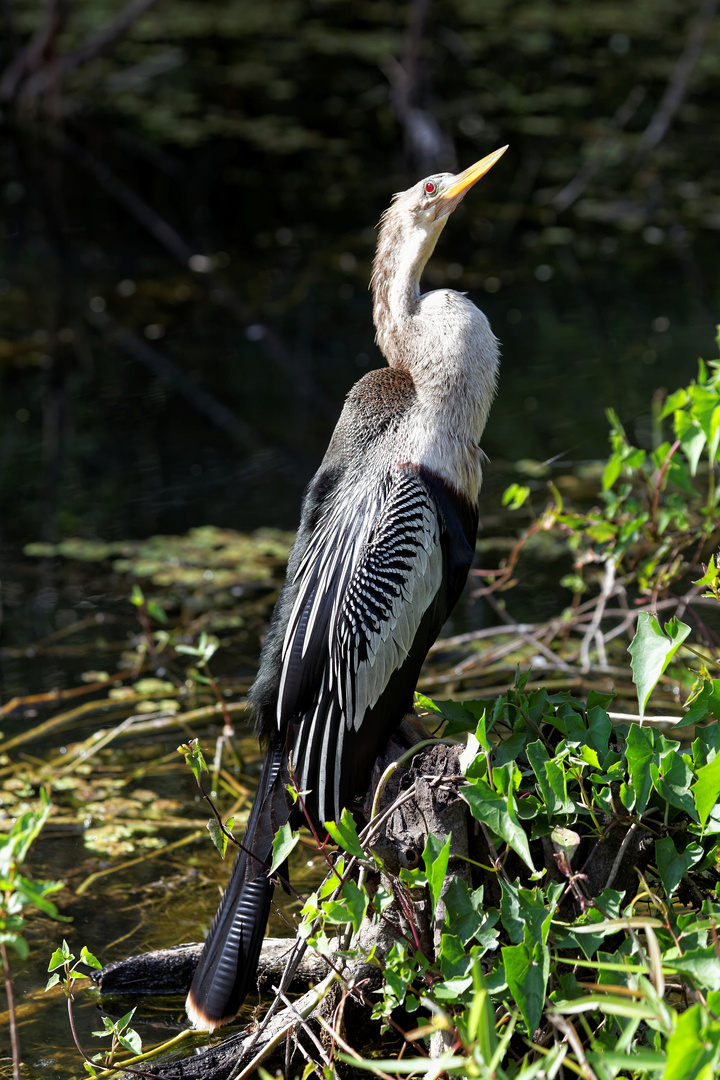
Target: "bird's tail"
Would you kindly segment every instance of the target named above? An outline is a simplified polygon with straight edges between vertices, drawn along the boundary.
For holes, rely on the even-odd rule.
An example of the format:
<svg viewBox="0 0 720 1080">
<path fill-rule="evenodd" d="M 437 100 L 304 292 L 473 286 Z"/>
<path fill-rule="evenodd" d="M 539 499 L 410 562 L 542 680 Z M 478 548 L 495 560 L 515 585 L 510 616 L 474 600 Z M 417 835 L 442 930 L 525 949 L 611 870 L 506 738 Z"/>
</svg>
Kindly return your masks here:
<svg viewBox="0 0 720 1080">
<path fill-rule="evenodd" d="M 194 1027 L 211 1030 L 233 1020 L 253 984 L 275 884 L 268 878 L 274 833 L 288 820 L 289 810 L 286 797 L 282 747 L 269 748 L 241 846 L 228 883 L 202 952 L 186 1002 L 186 1011 Z"/>
</svg>

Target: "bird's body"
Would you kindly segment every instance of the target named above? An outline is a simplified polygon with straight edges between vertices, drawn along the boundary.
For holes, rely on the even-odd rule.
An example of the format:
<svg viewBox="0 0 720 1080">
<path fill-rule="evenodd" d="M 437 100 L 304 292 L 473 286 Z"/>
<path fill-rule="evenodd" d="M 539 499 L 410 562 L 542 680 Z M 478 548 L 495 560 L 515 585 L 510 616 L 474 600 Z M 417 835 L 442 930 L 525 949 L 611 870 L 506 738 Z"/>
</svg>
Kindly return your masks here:
<svg viewBox="0 0 720 1080">
<path fill-rule="evenodd" d="M 500 150 L 459 176 L 433 176 L 396 197 L 382 222 L 372 280 L 377 341 L 390 367 L 368 373 L 350 392 L 322 464 L 308 488 L 282 594 L 275 609 L 250 699 L 267 756 L 239 855 L 199 963 L 186 1008 L 197 1027 L 212 1028 L 232 1019 L 252 985 L 274 886 L 267 878 L 274 832 L 292 817 L 299 824 L 299 810 L 291 807 L 285 788 L 291 779 L 305 795 L 305 808 L 316 823 L 334 819 L 367 788 L 373 763 L 411 705 L 422 662 L 463 589 L 474 551 L 483 456 L 479 443 L 494 392 L 499 351 L 486 318 L 465 295 L 447 289 L 420 294 L 420 275 L 451 210 L 470 187 L 502 155 Z"/>
</svg>

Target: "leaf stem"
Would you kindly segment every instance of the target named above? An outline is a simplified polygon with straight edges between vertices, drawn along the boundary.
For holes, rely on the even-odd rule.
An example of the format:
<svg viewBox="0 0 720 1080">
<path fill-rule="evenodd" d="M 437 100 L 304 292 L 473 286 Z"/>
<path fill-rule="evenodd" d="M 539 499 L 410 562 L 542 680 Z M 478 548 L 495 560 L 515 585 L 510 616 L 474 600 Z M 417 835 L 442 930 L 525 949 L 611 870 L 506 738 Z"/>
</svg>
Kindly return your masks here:
<svg viewBox="0 0 720 1080">
<path fill-rule="evenodd" d="M 13 1080 L 21 1080 L 20 1065 L 20 1047 L 15 1006 L 11 971 L 5 943 L 0 944 L 0 954 L 2 958 L 8 1009 L 13 1070 Z"/>
</svg>

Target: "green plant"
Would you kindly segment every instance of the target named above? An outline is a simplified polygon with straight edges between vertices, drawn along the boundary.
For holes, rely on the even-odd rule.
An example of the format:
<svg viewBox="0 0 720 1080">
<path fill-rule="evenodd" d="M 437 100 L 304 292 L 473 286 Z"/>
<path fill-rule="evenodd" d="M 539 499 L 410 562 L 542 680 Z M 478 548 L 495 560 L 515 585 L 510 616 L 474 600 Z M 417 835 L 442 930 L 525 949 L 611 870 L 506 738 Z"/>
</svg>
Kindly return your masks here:
<svg viewBox="0 0 720 1080">
<path fill-rule="evenodd" d="M 632 445 L 615 411 L 608 410 L 611 451 L 602 473 L 603 506 L 584 514 L 565 508 L 559 495 L 549 513 L 554 523 L 569 531 L 574 548 L 593 553 L 604 562 L 610 559 L 630 572 L 641 590 L 659 595 L 687 571 L 686 549 L 702 550 L 703 542 L 718 532 L 720 441 L 720 360 L 707 365 L 700 360 L 698 379 L 662 399 L 655 407 L 655 446 L 650 452 Z M 663 439 L 663 421 L 670 421 L 671 438 Z M 705 494 L 697 487 L 704 472 Z"/>
<path fill-rule="evenodd" d="M 34 908 L 57 920 L 64 920 L 48 896 L 64 887 L 61 881 L 35 881 L 23 874 L 21 870 L 32 845 L 39 835 L 52 809 L 45 790 L 41 793 L 42 809 L 38 814 L 28 811 L 20 815 L 6 835 L 0 837 L 0 955 L 2 959 L 8 1007 L 14 1077 L 19 1078 L 20 1047 L 16 1020 L 11 967 L 8 952 L 9 947 L 22 959 L 28 956 L 29 946 L 23 934 L 25 926 L 25 912 Z"/>
<path fill-rule="evenodd" d="M 602 468 L 600 503 L 587 508 L 567 503 L 554 483 L 549 481 L 552 500 L 524 531 L 507 561 L 498 572 L 477 572 L 486 579 L 483 595 L 514 586 L 521 552 L 549 534 L 572 556 L 574 566 L 560 583 L 573 592 L 573 601 L 561 615 L 534 629 L 533 637 L 550 659 L 550 644 L 563 663 L 578 664 L 583 672 L 607 668 L 617 656 L 621 636 L 637 624 L 633 668 L 636 677 L 653 648 L 664 672 L 680 645 L 694 653 L 700 661 L 689 701 L 702 691 L 710 668 L 717 665 L 717 638 L 703 625 L 701 645 L 688 642 L 690 627 L 671 618 L 667 624 L 680 634 L 667 649 L 654 613 L 661 611 L 680 616 L 703 602 L 720 602 L 717 562 L 712 549 L 720 540 L 720 360 L 707 364 L 700 360 L 697 380 L 671 394 L 654 399 L 653 407 L 653 450 L 633 446 L 615 412 L 608 410 L 610 453 Z M 530 487 L 514 484 L 506 490 L 503 501 L 512 510 L 529 506 Z M 651 665 L 638 687 L 641 717 L 648 697 L 644 689 L 649 680 L 655 684 Z M 580 634 L 579 649 L 573 649 L 573 637 Z"/>
<path fill-rule="evenodd" d="M 135 1056 L 142 1052 L 142 1038 L 130 1025 L 135 1007 L 115 1022 L 105 1015 L 101 1017 L 103 1029 L 91 1032 L 96 1038 L 111 1038 L 111 1048 L 90 1057 L 84 1050 L 79 1040 L 75 1026 L 72 1008 L 73 1000 L 73 987 L 76 981 L 87 977 L 87 972 L 80 970 L 81 966 L 97 970 L 103 968 L 100 962 L 84 945 L 77 959 L 65 941 L 52 955 L 47 970 L 52 973 L 46 985 L 46 991 L 60 984 L 67 999 L 68 1017 L 74 1042 L 83 1059 L 85 1069 L 90 1076 L 97 1076 L 96 1066 L 111 1069 L 116 1062 L 117 1051 L 121 1048 L 128 1050 Z M 142 1072 L 135 1072 L 136 1075 L 150 1075 Z"/>
<path fill-rule="evenodd" d="M 491 704 L 420 701 L 453 731 L 473 729 L 460 760 L 465 779 L 460 792 L 487 841 L 488 860 L 474 863 L 477 888 L 447 874 L 449 839 L 428 837 L 420 869 L 402 871 L 394 890 L 405 889 L 403 909 L 412 927 L 414 890 L 425 889 L 433 914 L 441 913 L 439 943 L 433 953 L 419 946 L 419 930 L 400 936 L 379 962 L 384 977 L 373 1015 L 387 1025 L 400 1008 L 421 1018 L 415 1031 L 403 1032 L 410 1046 L 428 1049 L 440 1033 L 446 1048 L 436 1057 L 405 1054 L 401 1061 L 362 1059 L 339 1048 L 338 1057 L 380 1075 L 453 1075 L 505 1080 L 555 1075 L 560 1066 L 586 1080 L 662 1076 L 670 1080 L 710 1079 L 720 1067 L 720 950 L 716 929 L 720 916 L 720 723 L 701 727 L 688 747 L 638 724 L 613 726 L 606 711 L 610 697 L 592 692 L 586 704 L 565 693 L 529 692 L 525 675 L 510 693 Z M 385 918 L 392 898 L 385 887 L 369 889 L 363 877 L 383 869 L 346 813 L 341 823 L 328 827 L 346 852 L 322 887 L 305 904 L 300 934 L 323 954 L 333 954 L 337 926 L 350 928 L 341 953 L 351 963 L 364 914 L 374 922 Z M 607 877 L 599 893 L 588 887 L 589 864 L 604 862 Z M 547 844 L 554 855 L 549 868 L 543 859 Z M 366 868 L 355 881 L 351 873 L 358 862 Z M 698 708 L 696 721 L 709 718 Z"/>
</svg>

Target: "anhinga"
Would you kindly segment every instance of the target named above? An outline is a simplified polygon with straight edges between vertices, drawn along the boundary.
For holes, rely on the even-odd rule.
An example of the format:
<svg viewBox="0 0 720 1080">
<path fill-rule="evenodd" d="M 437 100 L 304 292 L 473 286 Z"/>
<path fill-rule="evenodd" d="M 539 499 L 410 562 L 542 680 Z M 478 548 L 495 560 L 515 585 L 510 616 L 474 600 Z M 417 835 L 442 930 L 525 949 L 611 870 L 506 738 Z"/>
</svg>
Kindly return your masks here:
<svg viewBox="0 0 720 1080">
<path fill-rule="evenodd" d="M 498 161 L 505 146 L 458 175 L 435 174 L 396 196 L 382 219 L 372 277 L 377 342 L 389 366 L 366 374 L 351 390 L 320 469 L 306 490 L 298 535 L 290 557 L 286 582 L 276 605 L 250 700 L 267 754 L 239 854 L 208 937 L 187 1000 L 187 1013 L 196 1027 L 211 1029 L 232 1020 L 253 984 L 274 886 L 268 878 L 273 835 L 287 820 L 300 824 L 286 791 L 290 778 L 305 795 L 305 806 L 315 823 L 339 819 L 342 809 L 367 790 L 373 763 L 411 706 L 422 662 L 463 589 L 474 553 L 483 455 L 479 444 L 494 393 L 499 360 L 498 345 L 484 314 L 462 293 L 443 289 L 420 294 L 420 276 L 451 213 L 472 185 Z"/>
</svg>

